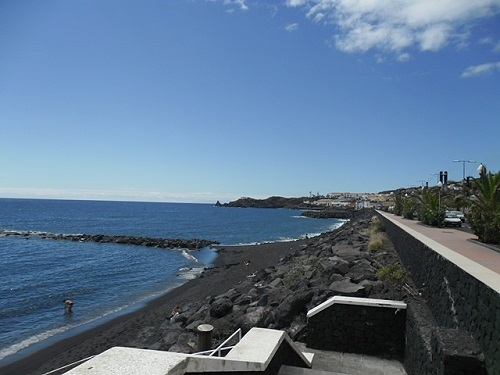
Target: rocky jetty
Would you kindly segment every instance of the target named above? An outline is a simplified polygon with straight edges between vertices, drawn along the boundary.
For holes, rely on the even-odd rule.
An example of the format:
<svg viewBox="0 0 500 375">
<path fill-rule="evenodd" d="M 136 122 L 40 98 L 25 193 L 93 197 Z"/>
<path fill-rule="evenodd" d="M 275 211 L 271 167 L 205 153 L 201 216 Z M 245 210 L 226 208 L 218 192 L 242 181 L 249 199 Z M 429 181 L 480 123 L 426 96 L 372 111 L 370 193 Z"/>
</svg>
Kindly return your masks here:
<svg viewBox="0 0 500 375">
<path fill-rule="evenodd" d="M 398 262 L 399 258 L 393 249 L 372 253 L 367 252 L 368 235 L 364 234 L 371 224 L 372 211 L 362 211 L 352 220 L 336 230 L 310 239 L 295 252 L 282 258 L 275 266 L 252 271 L 250 264 L 246 279 L 224 293 L 208 297 L 206 300 L 180 306 L 180 313 L 166 318 L 160 326 L 147 326 L 142 328 L 135 341 L 130 344 L 137 347 L 188 353 L 196 352 L 197 336 L 197 327 L 201 324 L 211 324 L 214 328 L 215 341 L 222 341 L 240 327 L 245 332 L 254 327 L 261 327 L 285 330 L 293 340 L 305 341 L 307 333 L 306 322 L 306 312 L 334 295 L 392 299 L 392 291 L 390 286 L 376 279 L 376 271 L 381 265 Z M 214 272 L 224 272 L 221 268 L 206 269 L 201 278 L 205 277 Z M 233 251 L 229 248 L 220 248 L 219 251 Z M 230 264 L 223 267 L 239 266 Z"/>
<path fill-rule="evenodd" d="M 0 236 L 18 236 L 28 238 L 34 237 L 44 239 L 85 242 L 110 243 L 160 248 L 169 249 L 175 249 L 179 248 L 192 250 L 196 250 L 218 244 L 218 241 L 213 241 L 201 239 L 169 239 L 119 235 L 87 234 L 57 234 L 45 232 L 21 231 L 16 231 L 0 230 Z"/>
</svg>

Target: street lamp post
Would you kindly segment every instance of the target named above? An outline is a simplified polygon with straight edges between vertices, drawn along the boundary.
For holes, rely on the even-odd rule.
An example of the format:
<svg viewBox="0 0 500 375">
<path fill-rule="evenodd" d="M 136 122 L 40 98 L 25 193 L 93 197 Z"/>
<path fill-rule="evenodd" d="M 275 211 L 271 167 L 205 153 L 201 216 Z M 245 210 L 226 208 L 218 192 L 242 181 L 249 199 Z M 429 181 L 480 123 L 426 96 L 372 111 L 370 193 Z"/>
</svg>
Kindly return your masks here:
<svg viewBox="0 0 500 375">
<path fill-rule="evenodd" d="M 438 227 L 441 227 L 441 190 L 443 186 L 443 184 L 440 180 L 437 185 L 438 189 L 438 214 L 437 212 Z"/>
<path fill-rule="evenodd" d="M 452 162 L 461 162 L 463 165 L 463 180 L 465 180 L 465 163 L 476 163 L 476 161 L 474 160 L 452 160 Z"/>
</svg>

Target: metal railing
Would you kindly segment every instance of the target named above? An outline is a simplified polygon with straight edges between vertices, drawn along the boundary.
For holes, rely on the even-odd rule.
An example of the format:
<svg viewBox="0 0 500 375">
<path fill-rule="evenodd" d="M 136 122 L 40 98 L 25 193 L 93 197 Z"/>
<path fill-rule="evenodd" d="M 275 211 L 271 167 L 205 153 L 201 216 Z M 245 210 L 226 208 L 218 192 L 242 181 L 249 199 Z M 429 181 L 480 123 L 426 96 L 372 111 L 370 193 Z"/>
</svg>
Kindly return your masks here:
<svg viewBox="0 0 500 375">
<path fill-rule="evenodd" d="M 196 355 L 201 355 L 214 356 L 216 353 L 218 357 L 221 357 L 222 352 L 230 350 L 240 341 L 242 337 L 242 333 L 241 328 L 239 328 L 216 348 L 211 350 L 201 352 L 193 353 Z M 238 339 L 235 345 L 225 346 L 226 344 L 232 340 L 236 336 L 238 336 Z"/>
<path fill-rule="evenodd" d="M 211 350 L 201 352 L 193 353 L 196 355 L 201 355 L 214 356 L 216 353 L 218 357 L 221 357 L 222 352 L 230 350 L 240 341 L 242 337 L 242 333 L 241 328 L 239 328 L 216 348 Z M 44 375 L 52 375 L 58 373 L 58 372 L 89 360 L 96 356 L 91 356 L 66 365 L 43 374 Z M 230 341 L 235 338 L 236 335 L 238 338 L 236 344 L 228 346 L 224 346 Z"/>
<path fill-rule="evenodd" d="M 94 356 L 90 356 L 90 357 L 85 358 L 72 363 L 61 367 L 50 371 L 49 372 L 42 374 L 45 375 L 49 375 L 58 373 L 58 372 L 68 368 L 84 362 L 94 358 Z"/>
</svg>

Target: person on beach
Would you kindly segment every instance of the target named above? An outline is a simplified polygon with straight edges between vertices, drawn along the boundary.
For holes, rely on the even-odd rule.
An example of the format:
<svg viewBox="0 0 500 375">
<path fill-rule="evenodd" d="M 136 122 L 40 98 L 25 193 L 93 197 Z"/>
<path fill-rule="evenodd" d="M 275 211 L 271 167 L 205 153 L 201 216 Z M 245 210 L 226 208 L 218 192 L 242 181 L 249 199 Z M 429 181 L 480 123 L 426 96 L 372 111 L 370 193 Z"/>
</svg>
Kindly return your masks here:
<svg viewBox="0 0 500 375">
<path fill-rule="evenodd" d="M 182 312 L 182 310 L 180 306 L 179 305 L 175 305 L 172 311 L 170 316 L 168 318 L 169 320 L 174 318 Z"/>
<path fill-rule="evenodd" d="M 67 299 L 63 300 L 63 301 L 66 314 L 67 313 L 72 313 L 73 302 L 71 300 Z"/>
</svg>

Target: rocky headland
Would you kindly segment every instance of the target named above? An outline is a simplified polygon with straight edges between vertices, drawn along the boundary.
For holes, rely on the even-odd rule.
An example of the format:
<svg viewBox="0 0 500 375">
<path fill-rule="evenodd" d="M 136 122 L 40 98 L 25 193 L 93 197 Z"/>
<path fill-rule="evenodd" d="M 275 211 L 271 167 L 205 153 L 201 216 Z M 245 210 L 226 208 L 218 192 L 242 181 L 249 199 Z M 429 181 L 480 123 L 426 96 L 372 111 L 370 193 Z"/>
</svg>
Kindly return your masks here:
<svg viewBox="0 0 500 375">
<path fill-rule="evenodd" d="M 222 204 L 218 201 L 214 206 L 221 207 L 257 208 L 284 208 L 288 209 L 305 210 L 301 215 L 302 216 L 321 219 L 331 218 L 342 219 L 350 219 L 355 213 L 354 209 L 335 207 L 335 208 L 316 205 L 313 203 L 321 198 L 320 196 L 306 197 L 289 198 L 277 196 L 273 196 L 265 199 L 259 199 L 244 197 L 232 202 Z"/>
<path fill-rule="evenodd" d="M 321 198 L 318 197 L 298 197 L 290 198 L 278 196 L 274 196 L 264 199 L 257 199 L 253 198 L 245 197 L 240 198 L 235 201 L 221 204 L 220 202 L 216 202 L 216 206 L 225 207 L 256 208 L 278 208 L 301 209 L 309 209 L 314 207 L 311 203 Z"/>
</svg>

